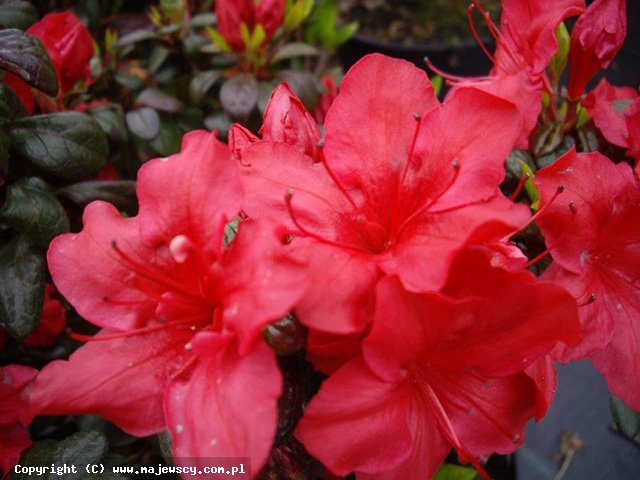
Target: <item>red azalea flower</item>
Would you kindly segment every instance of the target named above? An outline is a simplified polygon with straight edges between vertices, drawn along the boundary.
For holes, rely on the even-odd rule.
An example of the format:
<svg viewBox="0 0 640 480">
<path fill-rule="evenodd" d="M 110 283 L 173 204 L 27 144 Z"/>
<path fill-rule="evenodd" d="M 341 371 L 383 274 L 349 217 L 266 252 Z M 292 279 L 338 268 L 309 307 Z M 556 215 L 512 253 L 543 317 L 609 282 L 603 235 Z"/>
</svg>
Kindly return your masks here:
<svg viewBox="0 0 640 480">
<path fill-rule="evenodd" d="M 636 173 L 640 176 L 639 166 L 640 168 L 640 98 L 636 98 L 634 102 L 625 110 L 625 116 L 628 134 L 628 148 L 627 155 L 636 161 Z"/>
<path fill-rule="evenodd" d="M 25 389 L 32 381 L 37 374 L 37 370 L 29 367 L 18 365 L 11 365 L 0 368 L 0 478 L 8 473 L 19 460 L 20 452 L 30 446 L 31 442 L 27 428 L 32 419 L 29 409 Z"/>
<path fill-rule="evenodd" d="M 565 18 L 583 13 L 585 6 L 584 0 L 506 0 L 502 2 L 502 13 L 499 30 L 491 21 L 489 15 L 481 6 L 478 0 L 472 2 L 486 18 L 489 30 L 496 40 L 497 47 L 494 54 L 486 53 L 495 65 L 487 77 L 467 78 L 452 78 L 452 85 L 460 87 L 471 86 L 508 100 L 517 106 L 523 118 L 522 130 L 518 138 L 518 146 L 528 148 L 528 137 L 535 125 L 541 110 L 542 93 L 546 77 L 545 68 L 558 49 L 555 29 Z"/>
<path fill-rule="evenodd" d="M 250 220 L 240 223 L 238 234 L 230 245 L 223 246 L 225 224 L 240 212 L 242 195 L 237 168 L 224 144 L 207 132 L 198 131 L 186 134 L 180 154 L 146 163 L 139 171 L 137 192 L 141 209 L 136 217 L 124 219 L 114 207 L 103 202 L 94 202 L 85 209 L 83 232 L 57 237 L 51 244 L 48 255 L 50 270 L 59 290 L 84 318 L 103 328 L 67 360 L 50 362 L 38 376 L 31 394 L 34 411 L 39 414 L 100 414 L 134 435 L 150 435 L 170 426 L 175 456 L 196 458 L 252 456 L 252 473 L 256 473 L 266 459 L 275 433 L 281 378 L 274 354 L 261 339 L 261 328 L 288 313 L 304 286 L 299 265 L 286 256 L 279 233 L 273 227 Z"/>
<path fill-rule="evenodd" d="M 585 96 L 581 102 L 592 117 L 595 124 L 600 130 L 607 141 L 618 146 L 625 147 L 629 147 L 627 122 L 625 116 L 625 110 L 638 96 L 636 90 L 630 87 L 617 87 L 610 84 L 603 78 L 594 89 Z"/>
<path fill-rule="evenodd" d="M 557 355 L 563 362 L 588 356 L 607 381 L 612 392 L 635 409 L 640 409 L 640 346 L 636 340 L 640 335 L 640 295 L 638 287 L 640 276 L 640 184 L 627 164 L 614 164 L 599 153 L 579 154 L 572 150 L 552 164 L 536 174 L 536 183 L 540 190 L 542 208 L 549 200 L 559 183 L 566 187 L 562 197 L 547 208 L 538 222 L 548 245 L 553 245 L 553 262 L 543 276 L 569 289 L 581 305 L 580 316 L 585 332 L 585 339 L 578 348 L 558 350 Z M 570 212 L 567 202 L 572 202 L 575 215 Z"/>
<path fill-rule="evenodd" d="M 30 27 L 26 32 L 38 38 L 43 44 L 52 61 L 57 74 L 60 85 L 60 95 L 70 92 L 78 82 L 83 81 L 87 84 L 91 80 L 90 63 L 94 51 L 93 40 L 87 28 L 70 10 L 65 12 L 48 14 Z M 18 76 L 8 75 L 6 81 L 18 95 L 26 109 L 31 113 L 34 107 L 34 100 L 30 89 Z"/>
<path fill-rule="evenodd" d="M 462 458 L 479 466 L 479 459 L 494 452 L 509 453 L 522 444 L 525 424 L 532 417 L 545 415 L 547 392 L 555 390 L 555 374 L 545 356 L 557 341 L 572 343 L 579 339 L 579 326 L 575 302 L 568 293 L 552 285 L 541 283 L 529 272 L 513 273 L 491 267 L 485 254 L 478 251 L 467 251 L 456 259 L 442 294 L 413 294 L 406 292 L 396 278 L 385 278 L 378 283 L 376 312 L 372 332 L 364 341 L 362 354 L 350 361 L 323 383 L 317 396 L 312 399 L 296 431 L 305 448 L 336 474 L 346 475 L 355 470 L 357 478 L 382 479 L 430 478 L 453 446 Z"/>
<path fill-rule="evenodd" d="M 47 282 L 45 292 L 45 297 L 40 322 L 37 328 L 26 338 L 21 342 L 26 346 L 32 348 L 44 348 L 52 346 L 60 335 L 64 330 L 66 323 L 66 316 L 64 308 L 60 302 L 56 299 L 51 297 L 51 294 L 55 292 L 55 288 Z"/>
<path fill-rule="evenodd" d="M 282 142 L 293 146 L 316 161 L 319 161 L 321 133 L 315 120 L 305 108 L 300 100 L 286 83 L 281 83 L 272 93 L 264 113 L 263 124 L 259 132 L 263 140 L 274 142 Z M 239 124 L 233 124 L 229 134 L 229 144 L 236 157 L 241 160 L 243 151 L 247 146 L 260 140 L 247 129 Z"/>
<path fill-rule="evenodd" d="M 338 90 L 332 75 L 325 75 L 319 80 L 324 88 L 324 92 L 320 96 L 314 111 L 314 117 L 318 123 L 324 123 L 326 115 L 330 107 L 337 96 Z"/>
<path fill-rule="evenodd" d="M 263 27 L 266 35 L 262 45 L 266 44 L 273 36 L 282 23 L 284 16 L 285 0 L 215 0 L 215 8 L 218 32 L 222 35 L 234 52 L 243 53 L 247 48 L 241 36 L 241 24 L 245 23 L 250 35 L 259 24 Z"/>
<path fill-rule="evenodd" d="M 249 145 L 242 153 L 242 170 L 247 192 L 245 211 L 250 217 L 272 216 L 281 221 L 289 215 L 289 228 L 297 237 L 291 244 L 310 265 L 313 286 L 296 310 L 302 322 L 318 330 L 343 334 L 360 332 L 370 318 L 376 282 L 380 275 L 398 275 L 403 285 L 411 291 L 435 290 L 442 286 L 454 254 L 467 244 L 497 241 L 525 222 L 529 215 L 527 208 L 512 203 L 497 191 L 504 174 L 504 161 L 520 129 L 519 116 L 512 104 L 473 89 L 461 89 L 442 106 L 435 97 L 431 84 L 424 73 L 407 62 L 373 54 L 357 63 L 344 78 L 341 90 L 326 118 L 322 161 L 318 163 L 286 143 L 262 141 Z"/>
<path fill-rule="evenodd" d="M 570 71 L 568 85 L 568 96 L 574 100 L 580 97 L 592 76 L 601 69 L 608 67 L 622 45 L 626 34 L 626 0 L 595 0 L 589 7 L 584 14 L 579 17 L 572 31 L 569 58 Z"/>
</svg>

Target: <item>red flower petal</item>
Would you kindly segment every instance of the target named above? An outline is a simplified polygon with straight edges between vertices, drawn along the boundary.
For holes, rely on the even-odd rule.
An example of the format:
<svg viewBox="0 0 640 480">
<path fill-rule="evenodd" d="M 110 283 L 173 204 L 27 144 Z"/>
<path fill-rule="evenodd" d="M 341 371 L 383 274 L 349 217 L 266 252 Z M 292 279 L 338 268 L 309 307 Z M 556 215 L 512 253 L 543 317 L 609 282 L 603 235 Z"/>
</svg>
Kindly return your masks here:
<svg viewBox="0 0 640 480">
<path fill-rule="evenodd" d="M 319 459 L 335 474 L 346 475 L 353 471 L 360 473 L 376 473 L 393 469 L 410 456 L 412 439 L 406 417 L 410 401 L 403 386 L 397 386 L 383 381 L 372 373 L 362 360 L 358 358 L 348 363 L 323 383 L 319 393 L 313 398 L 295 432 L 296 436 L 310 453 Z"/>
<path fill-rule="evenodd" d="M 56 69 L 61 88 L 61 94 L 71 91 L 77 82 L 90 80 L 90 63 L 94 50 L 93 41 L 87 28 L 70 10 L 59 13 L 50 13 L 27 29 L 28 33 L 40 39 L 50 56 Z"/>
<path fill-rule="evenodd" d="M 629 147 L 628 132 L 627 124 L 624 113 L 626 109 L 638 95 L 634 88 L 628 87 L 616 87 L 610 84 L 603 78 L 594 89 L 583 98 L 581 102 L 593 118 L 594 123 L 599 128 L 606 140 L 615 145 L 623 147 Z"/>
<path fill-rule="evenodd" d="M 373 53 L 362 59 L 351 68 L 343 80 L 340 92 L 326 118 L 325 125 L 326 138 L 324 148 L 327 163 L 345 186 L 359 186 L 370 199 L 380 195 L 387 195 L 390 191 L 387 179 L 398 177 L 409 157 L 412 142 L 417 126 L 416 115 L 420 117 L 439 105 L 430 82 L 425 73 L 408 62 Z"/>
<path fill-rule="evenodd" d="M 57 360 L 50 363 L 38 374 L 30 395 L 31 405 L 35 415 L 95 414 L 100 415 L 112 421 L 125 431 L 134 435 L 143 436 L 156 433 L 166 428 L 162 407 L 162 398 L 170 375 L 181 366 L 187 353 L 184 346 L 194 334 L 176 329 L 167 329 L 141 333 L 137 335 L 105 340 L 100 339 L 116 333 L 108 330 L 102 330 L 97 336 L 72 354 L 68 361 Z M 126 396 L 121 390 L 126 385 Z"/>
<path fill-rule="evenodd" d="M 176 379 L 168 386 L 165 398 L 165 410 L 172 437 L 174 455 L 179 463 L 185 459 L 195 460 L 197 466 L 207 466 L 206 459 L 214 457 L 251 457 L 251 472 L 254 477 L 267 459 L 276 431 L 278 413 L 277 400 L 281 392 L 282 381 L 274 353 L 261 341 L 255 342 L 246 355 L 240 356 L 232 337 L 209 332 L 200 332 L 192 341 L 193 351 L 197 358 L 194 368 L 186 380 Z"/>
<path fill-rule="evenodd" d="M 626 0 L 595 0 L 578 19 L 572 30 L 569 57 L 570 72 L 568 84 L 568 91 L 569 97 L 575 99 L 579 98 L 592 76 L 601 69 L 607 68 L 621 47 L 626 35 Z"/>
<path fill-rule="evenodd" d="M 640 337 L 640 296 L 638 292 L 638 280 L 640 276 L 640 252 L 637 247 L 640 234 L 640 186 L 631 169 L 624 163 L 616 165 L 600 154 L 576 154 L 573 149 L 550 166 L 538 172 L 536 179 L 541 195 L 541 207 L 547 202 L 557 184 L 564 184 L 563 202 L 557 201 L 547 209 L 538 222 L 548 244 L 560 243 L 552 252 L 556 267 L 549 276 L 565 287 L 584 305 L 580 310 L 580 316 L 588 335 L 583 345 L 575 352 L 564 352 L 563 359 L 584 355 L 611 338 L 611 342 L 599 353 L 592 355 L 595 365 L 605 377 L 611 390 L 633 408 L 640 409 L 640 386 L 636 374 L 640 359 L 640 348 L 633 339 Z M 574 219 L 567 215 L 565 202 L 571 201 L 577 211 Z M 570 226 L 572 235 L 563 236 L 563 231 Z M 595 292 L 595 301 L 590 302 L 589 297 Z"/>
</svg>

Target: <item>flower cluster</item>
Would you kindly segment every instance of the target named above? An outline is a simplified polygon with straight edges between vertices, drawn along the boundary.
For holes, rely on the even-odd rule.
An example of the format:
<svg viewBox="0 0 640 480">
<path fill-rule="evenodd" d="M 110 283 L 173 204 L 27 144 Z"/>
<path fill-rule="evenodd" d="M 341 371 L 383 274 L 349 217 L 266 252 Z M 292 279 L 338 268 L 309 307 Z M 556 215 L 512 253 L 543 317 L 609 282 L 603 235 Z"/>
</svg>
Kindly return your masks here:
<svg viewBox="0 0 640 480">
<path fill-rule="evenodd" d="M 137 173 L 138 215 L 125 217 L 112 205 L 98 200 L 85 208 L 82 231 L 57 236 L 48 249 L 48 266 L 57 289 L 82 317 L 98 328 L 96 335 L 70 334 L 83 344 L 66 360 L 51 361 L 38 372 L 18 365 L 0 368 L 0 404 L 3 450 L 0 466 L 6 472 L 14 455 L 30 444 L 25 429 L 35 415 L 98 414 L 137 437 L 169 431 L 176 463 L 219 457 L 251 457 L 251 478 L 258 477 L 282 442 L 298 442 L 332 474 L 367 479 L 431 478 L 452 448 L 486 478 L 483 460 L 493 453 L 511 453 L 523 443 L 526 422 L 544 417 L 556 390 L 555 360 L 565 362 L 588 357 L 605 377 L 612 392 L 640 410 L 640 343 L 640 183 L 630 164 L 640 149 L 640 102 L 634 92 L 601 85 L 585 94 L 588 79 L 611 62 L 625 34 L 624 1 L 597 0 L 587 9 L 581 0 L 504 1 L 500 29 L 487 20 L 497 41 L 494 70 L 485 78 L 451 79 L 453 88 L 441 102 L 425 72 L 408 63 L 377 54 L 364 57 L 346 74 L 333 101 L 316 112 L 322 128 L 286 82 L 272 92 L 257 136 L 244 126 L 233 125 L 227 146 L 213 132 L 193 131 L 184 136 L 180 153 L 146 162 Z M 244 52 L 247 35 L 269 41 L 282 21 L 284 1 L 217 2 L 219 30 L 234 51 Z M 584 128 L 595 129 L 612 144 L 625 149 L 622 159 L 611 159 L 576 142 L 542 169 L 534 141 L 545 128 L 569 139 L 581 138 Z M 290 354 L 302 356 L 323 376 L 318 392 L 307 392 L 291 425 L 285 427 L 287 378 L 281 365 Z M 505 160 L 516 147 L 530 155 L 532 164 L 510 196 L 505 195 Z M 564 54 L 557 40 L 563 18 L 580 14 Z M 522 234 L 534 224 L 547 244 L 533 254 Z M 571 67 L 567 93 L 556 77 L 559 53 Z M 628 103 L 622 113 L 611 105 L 622 98 Z M 302 331 L 305 341 L 286 343 Z M 285 320 L 293 331 L 279 328 Z"/>
</svg>

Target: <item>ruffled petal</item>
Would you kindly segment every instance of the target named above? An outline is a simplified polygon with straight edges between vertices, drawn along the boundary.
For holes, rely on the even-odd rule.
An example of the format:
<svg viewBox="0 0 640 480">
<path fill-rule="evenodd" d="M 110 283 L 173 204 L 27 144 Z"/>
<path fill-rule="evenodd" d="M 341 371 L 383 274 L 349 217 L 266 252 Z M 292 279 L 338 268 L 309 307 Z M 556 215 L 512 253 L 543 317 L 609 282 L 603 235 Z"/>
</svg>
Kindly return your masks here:
<svg viewBox="0 0 640 480">
<path fill-rule="evenodd" d="M 412 440 L 406 417 L 409 400 L 403 386 L 384 382 L 370 371 L 362 360 L 358 358 L 348 363 L 323 383 L 319 393 L 313 398 L 297 428 L 295 434 L 309 452 L 320 460 L 336 475 L 346 475 L 353 471 L 372 474 L 389 471 L 405 461 L 410 456 Z"/>
<path fill-rule="evenodd" d="M 74 352 L 68 361 L 58 360 L 51 362 L 38 374 L 30 394 L 31 406 L 35 415 L 97 414 L 105 417 L 130 434 L 144 436 L 160 432 L 166 427 L 162 406 L 164 391 L 170 376 L 183 364 L 188 353 L 185 346 L 193 334 L 174 329 L 167 329 L 142 333 L 137 335 L 105 339 L 116 332 L 103 330 L 93 339 Z"/>
<path fill-rule="evenodd" d="M 276 433 L 278 413 L 277 401 L 282 389 L 282 379 L 274 354 L 264 343 L 258 340 L 244 356 L 239 356 L 232 336 L 201 331 L 192 341 L 193 351 L 197 357 L 194 367 L 186 379 L 178 378 L 168 386 L 164 402 L 166 415 L 172 436 L 174 457 L 180 462 L 196 462 L 196 466 L 205 466 L 211 463 L 201 463 L 213 457 L 251 457 L 251 473 L 254 477 L 267 459 Z"/>
</svg>

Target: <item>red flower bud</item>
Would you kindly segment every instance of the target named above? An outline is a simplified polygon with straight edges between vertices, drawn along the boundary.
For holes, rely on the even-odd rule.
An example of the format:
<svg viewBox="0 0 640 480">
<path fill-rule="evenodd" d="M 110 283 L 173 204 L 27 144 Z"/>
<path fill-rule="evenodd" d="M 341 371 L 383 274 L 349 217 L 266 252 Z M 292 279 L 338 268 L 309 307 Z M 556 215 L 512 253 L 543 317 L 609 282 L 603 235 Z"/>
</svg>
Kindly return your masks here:
<svg viewBox="0 0 640 480">
<path fill-rule="evenodd" d="M 599 69 L 608 67 L 620 48 L 626 35 L 626 0 L 596 0 L 577 21 L 571 35 L 571 44 L 569 56 L 570 70 L 568 93 L 570 98 L 576 99 L 581 96 L 589 80 Z"/>
</svg>

